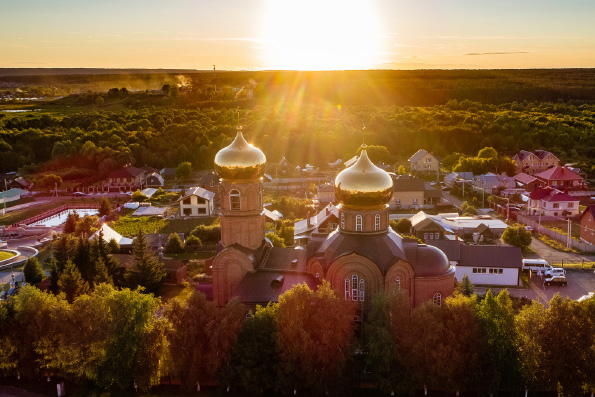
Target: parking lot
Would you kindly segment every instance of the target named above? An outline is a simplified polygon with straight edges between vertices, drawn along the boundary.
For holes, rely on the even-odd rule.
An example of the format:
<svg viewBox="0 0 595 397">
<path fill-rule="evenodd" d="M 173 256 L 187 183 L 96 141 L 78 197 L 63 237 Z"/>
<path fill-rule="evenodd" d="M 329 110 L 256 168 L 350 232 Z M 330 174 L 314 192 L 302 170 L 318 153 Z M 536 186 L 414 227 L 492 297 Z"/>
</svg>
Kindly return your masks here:
<svg viewBox="0 0 595 397">
<path fill-rule="evenodd" d="M 521 297 L 525 296 L 533 300 L 538 300 L 543 303 L 546 303 L 557 293 L 564 297 L 568 297 L 575 300 L 589 292 L 595 291 L 595 273 L 593 269 L 588 270 L 572 269 L 567 269 L 567 278 L 568 284 L 565 286 L 556 285 L 546 286 L 544 285 L 541 277 L 534 274 L 531 275 L 529 288 L 508 288 L 509 291 L 512 296 Z M 476 292 L 481 293 L 486 292 L 487 288 L 481 287 L 477 287 Z M 491 288 L 495 294 L 504 288 Z"/>
</svg>

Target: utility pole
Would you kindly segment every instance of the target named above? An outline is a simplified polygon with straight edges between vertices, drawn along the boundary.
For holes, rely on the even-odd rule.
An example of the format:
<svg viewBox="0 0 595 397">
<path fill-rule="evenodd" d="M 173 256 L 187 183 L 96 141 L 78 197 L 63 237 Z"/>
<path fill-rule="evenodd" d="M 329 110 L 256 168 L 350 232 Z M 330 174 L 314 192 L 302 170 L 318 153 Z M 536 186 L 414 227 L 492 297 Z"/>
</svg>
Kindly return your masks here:
<svg viewBox="0 0 595 397">
<path fill-rule="evenodd" d="M 570 218 L 568 218 L 567 243 L 567 248 L 570 249 L 571 247 L 571 239 L 572 223 Z"/>
</svg>

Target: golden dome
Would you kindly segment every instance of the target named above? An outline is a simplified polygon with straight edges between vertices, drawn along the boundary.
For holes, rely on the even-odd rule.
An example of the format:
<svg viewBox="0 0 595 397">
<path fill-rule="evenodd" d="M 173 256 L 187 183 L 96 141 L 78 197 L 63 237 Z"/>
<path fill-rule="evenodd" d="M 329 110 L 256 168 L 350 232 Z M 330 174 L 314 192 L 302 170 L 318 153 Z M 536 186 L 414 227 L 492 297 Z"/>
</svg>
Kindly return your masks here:
<svg viewBox="0 0 595 397">
<path fill-rule="evenodd" d="M 249 179 L 261 177 L 264 173 L 264 169 L 266 161 L 266 157 L 261 150 L 246 142 L 244 138 L 240 127 L 238 127 L 236 138 L 230 145 L 220 150 L 215 157 L 214 163 L 216 171 L 220 178 L 225 179 Z"/>
<path fill-rule="evenodd" d="M 335 193 L 338 200 L 343 204 L 345 208 L 356 208 L 385 207 L 389 202 L 393 193 L 393 182 L 391 176 L 386 172 L 373 164 L 368 157 L 366 150 L 366 145 L 364 144 L 359 158 L 355 164 L 339 173 L 335 179 Z"/>
</svg>

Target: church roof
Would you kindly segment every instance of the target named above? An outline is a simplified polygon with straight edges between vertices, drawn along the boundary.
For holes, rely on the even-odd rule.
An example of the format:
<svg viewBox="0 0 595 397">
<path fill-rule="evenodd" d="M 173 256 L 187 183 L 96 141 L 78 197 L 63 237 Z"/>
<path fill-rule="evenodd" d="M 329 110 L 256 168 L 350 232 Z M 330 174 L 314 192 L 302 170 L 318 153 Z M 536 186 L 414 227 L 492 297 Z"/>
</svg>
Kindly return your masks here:
<svg viewBox="0 0 595 397">
<path fill-rule="evenodd" d="M 265 305 L 269 302 L 278 302 L 279 296 L 293 287 L 302 283 L 306 283 L 310 289 L 316 290 L 320 282 L 310 274 L 305 272 L 286 271 L 280 270 L 262 269 L 256 272 L 246 274 L 239 284 L 235 293 L 243 304 L 261 304 Z"/>
</svg>

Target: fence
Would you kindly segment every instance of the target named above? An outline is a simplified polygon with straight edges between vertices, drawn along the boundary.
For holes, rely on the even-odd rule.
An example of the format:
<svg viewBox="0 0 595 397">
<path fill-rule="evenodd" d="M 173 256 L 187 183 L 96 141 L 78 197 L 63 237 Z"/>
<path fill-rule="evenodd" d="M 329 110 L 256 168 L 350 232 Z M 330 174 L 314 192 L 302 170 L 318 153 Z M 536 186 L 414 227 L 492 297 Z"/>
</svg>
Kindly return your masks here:
<svg viewBox="0 0 595 397">
<path fill-rule="evenodd" d="M 101 205 L 97 204 L 67 204 L 47 211 L 41 214 L 39 214 L 25 220 L 19 222 L 17 225 L 30 225 L 35 223 L 39 221 L 53 216 L 69 210 L 86 209 L 99 209 Z"/>
<path fill-rule="evenodd" d="M 532 227 L 536 232 L 540 233 L 565 244 L 567 244 L 568 236 L 564 234 L 554 231 L 546 227 L 541 225 L 536 221 L 527 216 L 522 215 L 518 215 L 518 222 Z M 583 252 L 590 253 L 595 253 L 595 245 L 587 244 L 583 243 L 571 238 L 571 247 Z"/>
</svg>

